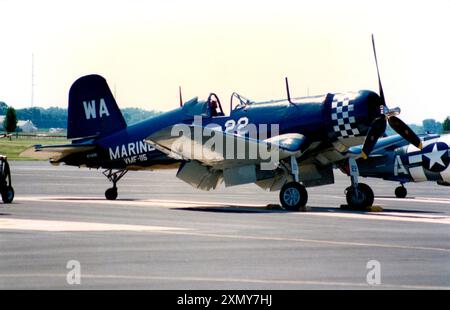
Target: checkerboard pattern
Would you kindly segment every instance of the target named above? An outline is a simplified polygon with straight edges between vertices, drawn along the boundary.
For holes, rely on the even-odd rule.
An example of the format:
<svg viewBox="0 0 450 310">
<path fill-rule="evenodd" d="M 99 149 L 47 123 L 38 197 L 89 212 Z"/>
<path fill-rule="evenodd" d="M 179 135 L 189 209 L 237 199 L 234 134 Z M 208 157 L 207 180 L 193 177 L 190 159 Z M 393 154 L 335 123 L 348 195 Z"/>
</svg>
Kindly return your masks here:
<svg viewBox="0 0 450 310">
<path fill-rule="evenodd" d="M 335 95 L 332 102 L 331 111 L 331 115 L 334 132 L 338 134 L 338 139 L 350 138 L 359 135 L 360 133 L 357 127 L 356 122 L 354 115 L 354 104 L 351 102 L 354 97 L 347 95 Z"/>
</svg>

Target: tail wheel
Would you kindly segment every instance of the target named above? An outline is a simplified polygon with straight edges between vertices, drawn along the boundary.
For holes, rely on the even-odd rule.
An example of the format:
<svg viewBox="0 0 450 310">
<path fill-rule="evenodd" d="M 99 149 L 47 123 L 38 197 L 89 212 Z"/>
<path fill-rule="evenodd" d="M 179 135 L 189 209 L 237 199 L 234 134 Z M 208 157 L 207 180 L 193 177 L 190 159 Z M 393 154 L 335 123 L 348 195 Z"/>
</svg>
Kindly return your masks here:
<svg viewBox="0 0 450 310">
<path fill-rule="evenodd" d="M 112 188 L 107 189 L 105 193 L 105 196 L 107 200 L 116 200 L 117 196 L 118 196 L 118 192 L 116 187 L 112 187 Z"/>
<path fill-rule="evenodd" d="M 281 190 L 279 198 L 282 205 L 286 210 L 291 211 L 298 211 L 307 204 L 308 196 L 305 186 L 299 183 L 295 182 L 289 182 L 284 185 Z"/>
<path fill-rule="evenodd" d="M 360 210 L 364 210 L 368 207 L 373 205 L 374 199 L 374 194 L 371 188 L 367 185 L 363 183 L 359 183 L 356 190 L 352 187 L 348 187 L 346 190 L 346 198 L 348 206 L 355 209 Z"/>
<path fill-rule="evenodd" d="M 13 187 L 9 186 L 7 186 L 1 193 L 2 199 L 4 203 L 12 203 L 13 199 L 14 199 L 14 191 Z"/>
<path fill-rule="evenodd" d="M 400 186 L 395 189 L 395 196 L 398 198 L 405 198 L 407 195 L 407 190 L 404 186 Z"/>
<path fill-rule="evenodd" d="M 107 177 L 109 181 L 113 183 L 113 187 L 106 190 L 105 192 L 105 196 L 107 200 L 114 200 L 117 198 L 118 194 L 117 185 L 118 181 L 129 171 L 124 169 L 115 170 L 111 169 L 108 169 L 102 172 Z"/>
</svg>

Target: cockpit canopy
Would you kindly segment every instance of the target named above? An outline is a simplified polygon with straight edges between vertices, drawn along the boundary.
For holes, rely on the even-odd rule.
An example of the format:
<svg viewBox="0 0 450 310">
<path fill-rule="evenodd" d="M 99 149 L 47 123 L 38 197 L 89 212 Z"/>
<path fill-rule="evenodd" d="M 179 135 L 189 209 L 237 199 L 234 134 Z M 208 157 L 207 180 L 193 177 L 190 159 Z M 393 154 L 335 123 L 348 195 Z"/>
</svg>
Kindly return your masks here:
<svg viewBox="0 0 450 310">
<path fill-rule="evenodd" d="M 201 116 L 207 118 L 225 116 L 219 99 L 217 95 L 213 93 L 211 93 L 206 101 L 202 100 L 198 100 L 198 96 L 192 99 L 183 104 L 182 111 L 187 115 L 192 117 L 195 116 Z"/>
<path fill-rule="evenodd" d="M 210 93 L 207 100 L 200 100 L 196 97 L 184 103 L 182 107 L 182 111 L 187 115 L 191 117 L 196 116 L 201 116 L 205 118 L 218 117 L 225 116 L 220 100 L 215 93 Z M 243 108 L 248 105 L 253 104 L 254 102 L 242 96 L 235 92 L 234 92 L 230 99 L 230 112 L 233 113 L 233 111 L 239 110 Z"/>
<path fill-rule="evenodd" d="M 246 107 L 246 106 L 254 103 L 255 102 L 235 92 L 233 92 L 231 96 L 230 103 L 230 112 L 233 112 L 234 110 L 238 110 L 243 108 Z M 236 98 L 238 101 L 236 105 L 234 107 L 234 102 Z"/>
</svg>

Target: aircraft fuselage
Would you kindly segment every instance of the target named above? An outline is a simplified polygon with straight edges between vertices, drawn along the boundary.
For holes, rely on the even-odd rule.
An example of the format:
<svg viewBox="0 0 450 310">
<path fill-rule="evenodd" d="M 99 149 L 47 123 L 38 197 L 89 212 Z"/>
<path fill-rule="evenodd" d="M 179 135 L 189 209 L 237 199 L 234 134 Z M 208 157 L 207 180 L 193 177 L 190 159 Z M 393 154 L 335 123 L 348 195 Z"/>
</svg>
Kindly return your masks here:
<svg viewBox="0 0 450 310">
<path fill-rule="evenodd" d="M 288 133 L 300 133 L 308 138 L 308 143 L 319 142 L 328 147 L 344 148 L 362 143 L 372 121 L 380 115 L 380 100 L 376 93 L 369 91 L 361 91 L 355 93 L 351 93 L 299 98 L 293 104 L 286 100 L 282 100 L 249 104 L 233 109 L 229 116 L 212 116 L 205 112 L 200 119 L 203 126 L 212 126 L 229 133 L 240 135 L 249 135 L 251 126 L 256 129 L 259 138 L 269 138 L 273 135 Z M 161 114 L 108 135 L 99 137 L 92 141 L 97 147 L 87 152 L 70 155 L 63 159 L 66 164 L 71 165 L 110 169 L 127 169 L 132 170 L 171 167 L 177 162 L 143 140 L 151 134 L 163 128 L 180 123 L 191 124 L 195 121 L 193 113 L 185 106 Z M 191 106 L 206 105 L 208 103 L 199 101 Z M 273 125 L 277 125 L 277 132 L 272 133 Z M 267 130 L 262 137 L 262 128 Z"/>
<path fill-rule="evenodd" d="M 424 141 L 424 148 L 420 150 L 411 145 L 406 145 L 399 147 L 392 151 L 385 151 L 381 154 L 371 157 L 366 160 L 357 160 L 360 175 L 364 177 L 373 177 L 382 178 L 386 180 L 397 181 L 402 183 L 413 182 L 436 181 L 443 185 L 450 184 L 450 133 L 442 136 Z"/>
</svg>

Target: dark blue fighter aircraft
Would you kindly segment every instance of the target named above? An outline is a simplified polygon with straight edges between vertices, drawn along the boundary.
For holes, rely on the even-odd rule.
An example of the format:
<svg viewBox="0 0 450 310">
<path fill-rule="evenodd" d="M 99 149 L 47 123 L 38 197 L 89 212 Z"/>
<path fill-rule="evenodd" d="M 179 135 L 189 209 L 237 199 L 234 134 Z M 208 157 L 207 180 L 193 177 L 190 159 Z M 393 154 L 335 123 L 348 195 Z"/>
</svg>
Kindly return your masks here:
<svg viewBox="0 0 450 310">
<path fill-rule="evenodd" d="M 234 93 L 231 98 L 230 115 L 225 115 L 218 97 L 212 93 L 207 100 L 192 99 L 178 108 L 131 126 L 127 126 L 104 78 L 97 75 L 84 76 L 73 83 L 69 93 L 68 124 L 67 138 L 72 140 L 72 144 L 55 146 L 36 146 L 37 151 L 44 150 L 58 153 L 50 160 L 54 164 L 64 163 L 68 165 L 105 169 L 104 173 L 114 186 L 105 192 L 106 198 L 112 200 L 117 198 L 117 183 L 129 170 L 178 168 L 177 177 L 197 188 L 205 190 L 213 189 L 223 182 L 228 186 L 255 183 L 263 189 L 280 192 L 280 202 L 287 210 L 298 210 L 306 205 L 308 197 L 306 187 L 323 185 L 334 183 L 333 166 L 348 158 L 367 158 L 384 132 L 388 121 L 392 128 L 412 144 L 421 149 L 421 141 L 413 131 L 396 116 L 401 110 L 387 108 L 379 74 L 379 95 L 371 91 L 361 91 L 291 99 L 287 82 L 288 99 L 264 102 L 254 102 Z M 222 138 L 237 145 L 264 147 L 277 155 L 272 169 L 262 168 L 268 161 L 259 154 L 250 158 L 247 153 L 229 157 L 224 154 L 224 147 L 220 150 L 206 141 L 205 136 Z M 365 207 L 373 204 L 373 192 L 361 182 L 351 191 L 358 201 L 354 207 Z M 173 135 L 174 129 L 183 124 L 192 134 Z M 362 144 L 361 151 L 358 155 L 348 152 L 350 148 Z M 186 150 L 193 147 L 210 156 L 200 156 Z M 251 124 L 256 130 L 256 136 L 249 135 Z M 196 129 L 201 129 L 203 135 L 199 138 L 195 136 Z M 374 41 L 372 37 L 375 59 L 378 70 Z M 268 130 L 261 136 L 261 128 Z M 275 132 L 271 126 L 277 125 Z M 237 100 L 239 105 L 232 105 Z"/>
<path fill-rule="evenodd" d="M 378 141 L 368 159 L 364 160 L 360 158 L 353 162 L 354 166 L 352 170 L 346 161 L 338 166 L 341 170 L 352 178 L 352 182 L 356 181 L 358 176 L 367 177 L 380 178 L 385 180 L 397 182 L 402 184 L 395 189 L 395 194 L 397 198 L 404 198 L 408 195 L 404 184 L 411 182 L 420 182 L 431 181 L 443 186 L 450 186 L 450 134 L 441 135 L 433 134 L 420 135 L 420 137 L 423 142 L 423 150 L 418 149 L 400 136 L 396 135 L 382 138 Z M 360 153 L 361 146 L 349 148 L 349 152 Z"/>
</svg>

